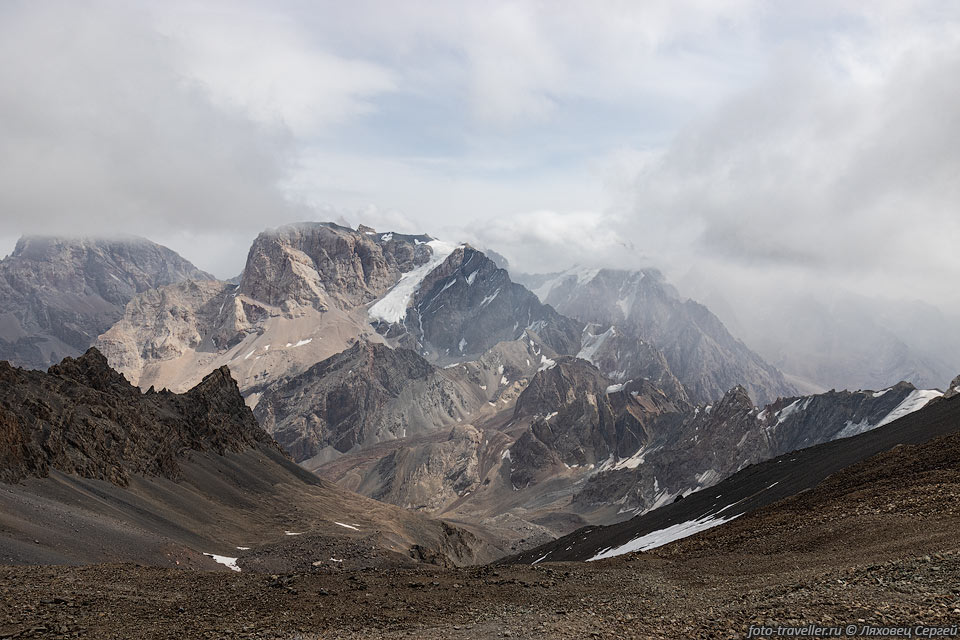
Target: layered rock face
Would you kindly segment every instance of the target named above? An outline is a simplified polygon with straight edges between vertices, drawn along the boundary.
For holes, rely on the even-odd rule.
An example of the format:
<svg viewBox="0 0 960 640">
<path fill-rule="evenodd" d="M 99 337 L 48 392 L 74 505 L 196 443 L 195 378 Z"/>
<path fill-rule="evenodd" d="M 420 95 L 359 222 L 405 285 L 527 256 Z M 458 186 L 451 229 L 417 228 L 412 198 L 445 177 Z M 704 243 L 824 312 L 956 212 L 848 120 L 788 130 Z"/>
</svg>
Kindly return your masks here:
<svg viewBox="0 0 960 640">
<path fill-rule="evenodd" d="M 431 255 L 427 236 L 411 236 L 393 233 L 377 234 L 371 231 L 357 231 L 331 223 L 299 223 L 261 233 L 250 248 L 238 293 L 266 306 L 282 308 L 289 313 L 295 305 L 310 306 L 322 311 L 332 307 L 347 309 L 373 301 L 395 284 L 401 274 L 425 263 Z"/>
<path fill-rule="evenodd" d="M 627 271 L 605 270 L 560 274 L 554 278 L 541 281 L 537 292 L 545 302 L 567 316 L 605 328 L 615 326 L 618 331 L 641 341 L 650 343 L 664 355 L 671 372 L 683 385 L 690 398 L 697 403 L 715 402 L 728 390 L 741 383 L 758 402 L 771 402 L 778 397 L 793 395 L 796 391 L 775 368 L 769 365 L 728 332 L 721 322 L 705 307 L 691 300 L 683 300 L 674 288 L 665 282 L 657 270 Z M 621 369 L 603 370 L 611 376 Z"/>
<path fill-rule="evenodd" d="M 227 364 L 254 406 L 261 392 L 274 381 L 297 374 L 360 341 L 379 342 L 412 349 L 436 364 L 473 361 L 501 342 L 510 342 L 529 334 L 550 354 L 572 354 L 580 350 L 583 325 L 559 314 L 515 282 L 482 253 L 466 245 L 452 245 L 421 236 L 377 232 L 364 227 L 354 230 L 331 223 L 301 223 L 263 232 L 253 243 L 239 285 L 215 282 L 182 284 L 144 293 L 130 303 L 122 320 L 101 336 L 96 345 L 123 374 L 142 387 L 154 386 L 183 391 L 197 382 L 201 374 Z"/>
<path fill-rule="evenodd" d="M 0 478 L 5 482 L 15 482 L 27 476 L 45 477 L 51 469 L 126 486 L 131 474 L 154 475 L 175 479 L 179 476 L 179 460 L 187 451 L 237 452 L 260 443 L 276 446 L 257 423 L 226 368 L 210 373 L 199 385 L 184 395 L 150 392 L 144 395 L 110 367 L 103 355 L 93 348 L 77 359 L 68 358 L 45 373 L 14 368 L 0 361 L 0 423 L 3 427 Z"/>
<path fill-rule="evenodd" d="M 358 447 L 433 431 L 464 417 L 486 402 L 432 366 L 416 353 L 408 349 L 393 349 L 381 344 L 357 342 L 354 346 L 317 364 L 301 374 L 278 380 L 264 391 L 254 411 L 263 426 L 298 462 L 331 460 Z"/>
<path fill-rule="evenodd" d="M 208 327 L 215 326 L 226 300 L 236 289 L 236 285 L 214 280 L 192 281 L 161 287 L 144 292 L 129 302 L 121 319 L 97 339 L 96 345 L 113 367 L 137 386 L 145 369 L 154 363 L 175 360 L 190 350 L 198 350 L 210 344 Z"/>
<path fill-rule="evenodd" d="M 644 381 L 663 391 L 667 396 L 679 403 L 685 404 L 690 402 L 686 389 L 673 373 L 666 359 L 660 350 L 650 343 L 620 330 L 614 325 L 602 331 L 600 325 L 590 324 L 584 330 L 578 357 L 590 362 L 617 383 L 627 383 L 631 381 Z"/>
<path fill-rule="evenodd" d="M 640 403 L 640 393 L 622 393 L 622 386 L 614 384 L 584 359 L 562 357 L 537 373 L 517 400 L 513 421 L 530 425 L 509 449 L 510 477 L 514 486 L 523 487 L 549 476 L 556 466 L 593 468 L 608 459 L 629 456 L 647 443 L 652 435 L 648 430 L 654 416 L 679 410 L 661 391 L 648 389 L 654 393 L 645 395 L 646 404 Z"/>
<path fill-rule="evenodd" d="M 80 354 L 88 348 L 98 336 L 122 316 L 125 304 L 137 294 L 163 285 L 193 279 L 212 279 L 210 275 L 200 270 L 171 250 L 141 238 L 111 240 L 86 238 L 74 239 L 32 236 L 20 239 L 11 255 L 0 261 L 0 358 L 19 366 L 44 369 L 65 357 Z"/>
</svg>

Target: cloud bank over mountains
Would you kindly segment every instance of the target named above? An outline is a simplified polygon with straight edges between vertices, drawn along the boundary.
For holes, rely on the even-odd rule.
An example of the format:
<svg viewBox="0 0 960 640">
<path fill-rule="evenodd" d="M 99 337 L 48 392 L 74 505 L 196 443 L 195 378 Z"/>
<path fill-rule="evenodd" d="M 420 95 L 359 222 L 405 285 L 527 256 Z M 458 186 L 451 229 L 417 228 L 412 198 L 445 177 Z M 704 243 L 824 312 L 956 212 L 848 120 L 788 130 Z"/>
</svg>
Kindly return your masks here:
<svg viewBox="0 0 960 640">
<path fill-rule="evenodd" d="M 532 3 L 271 3 L 82 3 L 10 2 L 0 9 L 0 148 L 10 160 L 0 178 L 1 236 L 9 247 L 20 233 L 140 233 L 170 245 L 221 277 L 238 272 L 250 240 L 261 228 L 299 219 L 333 219 L 467 240 L 496 249 L 523 271 L 553 270 L 569 265 L 659 266 L 679 280 L 692 273 L 725 295 L 780 287 L 853 289 L 866 295 L 919 298 L 941 304 L 943 284 L 960 278 L 950 241 L 960 235 L 958 138 L 960 102 L 960 9 L 940 2 L 778 5 L 756 2 L 668 2 L 537 5 Z"/>
</svg>

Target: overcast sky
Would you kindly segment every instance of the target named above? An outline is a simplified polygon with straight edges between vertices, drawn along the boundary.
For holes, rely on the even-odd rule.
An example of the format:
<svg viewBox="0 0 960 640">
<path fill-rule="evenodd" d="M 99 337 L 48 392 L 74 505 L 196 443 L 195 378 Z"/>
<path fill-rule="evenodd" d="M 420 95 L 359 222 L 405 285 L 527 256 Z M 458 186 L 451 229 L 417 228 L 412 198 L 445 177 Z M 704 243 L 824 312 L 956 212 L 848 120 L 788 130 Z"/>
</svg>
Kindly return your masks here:
<svg viewBox="0 0 960 640">
<path fill-rule="evenodd" d="M 61 2 L 4 0 L 0 7 L 0 252 L 7 253 L 21 233 L 137 233 L 173 247 L 199 266 L 226 278 L 240 272 L 251 239 L 264 228 L 302 219 L 335 220 L 472 242 L 504 253 L 520 271 L 554 270 L 570 265 L 659 266 L 679 281 L 763 291 L 822 286 L 930 300 L 956 309 L 960 224 L 960 2 L 761 2 L 720 0 L 644 2 L 239 2 Z"/>
</svg>

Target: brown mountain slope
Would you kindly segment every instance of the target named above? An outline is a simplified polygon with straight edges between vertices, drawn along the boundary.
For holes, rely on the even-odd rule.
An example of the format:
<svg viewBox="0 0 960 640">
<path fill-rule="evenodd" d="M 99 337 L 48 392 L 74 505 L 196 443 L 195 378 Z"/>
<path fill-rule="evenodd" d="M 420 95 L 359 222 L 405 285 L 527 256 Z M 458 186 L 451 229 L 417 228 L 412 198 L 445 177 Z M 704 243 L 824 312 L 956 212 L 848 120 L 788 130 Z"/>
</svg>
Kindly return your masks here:
<svg viewBox="0 0 960 640">
<path fill-rule="evenodd" d="M 184 563 L 214 566 L 200 554 L 208 553 L 241 558 L 239 566 L 264 569 L 283 567 L 311 568 L 314 562 L 331 562 L 331 557 L 352 566 L 409 564 L 420 560 L 451 564 L 488 560 L 496 553 L 470 532 L 364 498 L 321 480 L 297 467 L 258 425 L 226 368 L 217 370 L 185 394 L 147 392 L 143 395 L 107 366 L 103 356 L 93 349 L 79 359 L 68 359 L 44 373 L 0 365 L 0 449 L 4 485 L 0 486 L 0 563 L 83 563 L 123 560 L 165 566 Z"/>
</svg>

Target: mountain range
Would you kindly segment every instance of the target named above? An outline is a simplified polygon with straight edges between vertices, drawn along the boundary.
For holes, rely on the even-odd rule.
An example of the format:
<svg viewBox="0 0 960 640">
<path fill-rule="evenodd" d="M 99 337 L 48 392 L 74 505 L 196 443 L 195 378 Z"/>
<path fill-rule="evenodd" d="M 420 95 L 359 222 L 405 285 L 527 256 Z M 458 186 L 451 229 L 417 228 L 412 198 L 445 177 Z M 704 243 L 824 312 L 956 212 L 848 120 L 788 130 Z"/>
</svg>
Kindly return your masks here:
<svg viewBox="0 0 960 640">
<path fill-rule="evenodd" d="M 63 300 L 81 282 L 102 283 L 105 256 L 139 278 L 110 300 L 127 302 L 122 314 L 114 307 L 111 327 L 102 315 L 75 321 L 102 330 L 77 349 L 94 344 L 114 369 L 143 390 L 167 389 L 186 394 L 214 371 L 229 371 L 261 427 L 304 469 L 349 490 L 408 509 L 486 528 L 497 545 L 518 548 L 565 534 L 583 525 L 617 522 L 713 484 L 750 465 L 795 449 L 861 433 L 920 407 L 939 393 L 900 383 L 880 391 L 847 391 L 801 396 L 787 378 L 734 337 L 707 307 L 682 297 L 658 271 L 576 270 L 541 276 L 520 275 L 519 282 L 484 253 L 468 245 L 333 223 L 299 223 L 264 231 L 253 242 L 237 282 L 217 281 L 170 252 L 142 240 L 106 241 L 25 238 L 4 262 L 32 274 L 25 282 L 43 283 L 46 298 Z M 73 274 L 64 284 L 49 275 L 53 270 Z M 84 283 L 84 291 L 104 297 L 108 292 Z"/>
<path fill-rule="evenodd" d="M 306 579 L 313 598 L 331 597 L 338 612 L 346 592 L 379 598 L 366 585 L 388 580 L 384 610 L 419 611 L 426 589 L 498 589 L 496 598 L 542 588 L 556 596 L 595 570 L 538 568 L 556 561 L 586 561 L 613 569 L 600 580 L 629 580 L 633 551 L 665 548 L 656 558 L 675 558 L 675 549 L 701 549 L 742 563 L 744 545 L 780 545 L 767 555 L 785 558 L 792 542 L 810 548 L 840 525 L 876 559 L 882 551 L 844 524 L 877 522 L 894 532 L 897 510 L 911 508 L 928 529 L 912 538 L 933 549 L 951 523 L 953 493 L 937 490 L 932 475 L 953 470 L 960 375 L 943 391 L 892 379 L 872 388 L 810 392 L 735 337 L 706 306 L 684 297 L 656 270 L 582 270 L 511 277 L 504 259 L 465 244 L 330 223 L 299 223 L 264 231 L 254 241 L 239 279 L 219 281 L 163 247 L 142 239 L 23 238 L 0 270 L 0 393 L 0 558 L 5 565 L 130 563 L 270 577 L 254 589 L 274 588 L 288 608 Z M 708 556 L 693 554 L 695 571 L 716 570 Z M 932 495 L 944 501 L 947 517 L 931 516 Z M 825 528 L 823 537 L 800 525 L 811 516 Z M 497 562 L 462 574 L 456 567 Z M 906 487 L 916 487 L 919 503 L 911 503 Z M 0 633 L 11 618 L 0 607 Z M 907 506 L 884 502 L 884 490 Z M 909 471 L 899 486 L 897 464 Z M 838 526 L 823 513 L 843 514 Z"/>
</svg>

